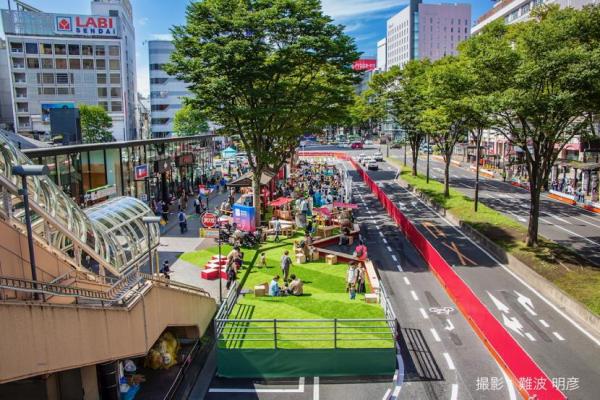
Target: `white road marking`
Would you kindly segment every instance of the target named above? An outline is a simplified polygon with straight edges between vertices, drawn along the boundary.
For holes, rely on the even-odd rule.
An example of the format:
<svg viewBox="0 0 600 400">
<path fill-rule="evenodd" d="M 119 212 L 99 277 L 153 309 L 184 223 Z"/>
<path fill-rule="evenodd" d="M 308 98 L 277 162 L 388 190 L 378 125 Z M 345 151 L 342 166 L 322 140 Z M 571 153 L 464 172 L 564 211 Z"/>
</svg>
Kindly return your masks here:
<svg viewBox="0 0 600 400">
<path fill-rule="evenodd" d="M 451 394 L 450 399 L 453 400 L 457 400 L 458 398 L 458 384 L 452 384 L 451 390 Z"/>
<path fill-rule="evenodd" d="M 469 237 L 464 234 L 459 228 L 449 222 L 448 220 L 426 204 L 426 203 L 419 199 L 427 208 L 434 213 L 449 226 L 458 232 L 466 239 L 479 249 L 498 265 L 502 267 L 509 274 L 538 297 L 556 312 L 569 322 L 573 326 L 587 337 L 598 346 L 600 346 L 600 340 L 595 337 L 584 328 L 556 306 L 544 296 L 509 269 L 495 257 Z M 419 198 L 413 193 L 407 192 L 417 199 Z"/>
<path fill-rule="evenodd" d="M 401 386 L 397 385 L 396 385 L 392 393 L 392 399 L 397 399 L 399 395 L 401 390 Z"/>
<path fill-rule="evenodd" d="M 509 394 L 509 400 L 517 400 L 516 391 L 511 379 L 509 377 L 504 369 L 496 362 L 503 376 L 504 380 L 504 381 L 507 385 L 508 390 Z"/>
<path fill-rule="evenodd" d="M 549 325 L 545 320 L 541 319 L 538 321 L 546 328 L 550 327 L 549 326 Z"/>
<path fill-rule="evenodd" d="M 523 222 L 527 222 L 527 219 L 509 210 L 505 210 L 510 214 L 513 215 L 518 221 Z"/>
<path fill-rule="evenodd" d="M 391 256 L 394 261 L 397 262 L 398 261 L 395 255 L 393 255 Z"/>
<path fill-rule="evenodd" d="M 455 370 L 455 366 L 452 359 L 451 359 L 450 355 L 446 352 L 444 353 L 443 354 L 444 358 L 445 358 L 448 365 L 448 368 L 451 370 Z"/>
<path fill-rule="evenodd" d="M 383 238 L 383 242 L 387 245 L 388 244 L 387 239 Z"/>
<path fill-rule="evenodd" d="M 552 225 L 570 234 L 574 235 L 583 239 L 588 242 L 593 244 L 596 245 L 600 244 L 600 242 L 595 241 L 588 238 L 570 230 L 565 228 L 562 226 L 554 224 L 553 223 L 548 221 L 547 219 L 539 218 L 540 221 L 545 222 L 550 225 Z"/>
<path fill-rule="evenodd" d="M 380 231 L 379 233 L 382 238 L 384 237 L 384 234 Z M 379 226 L 377 226 L 378 231 L 379 230 Z"/>
<path fill-rule="evenodd" d="M 399 271 L 399 272 L 403 272 L 402 266 L 399 264 L 396 265 L 396 266 Z"/>
<path fill-rule="evenodd" d="M 387 250 L 390 252 L 394 252 L 393 251 L 390 246 L 387 246 Z"/>
<path fill-rule="evenodd" d="M 431 328 L 430 330 L 435 340 L 435 341 L 440 342 L 441 342 L 441 339 L 438 334 L 436 330 L 434 329 L 436 328 Z"/>
<path fill-rule="evenodd" d="M 572 224 L 568 221 L 564 219 L 553 214 L 550 214 L 546 212 L 543 212 L 539 214 L 541 214 L 548 217 L 554 218 L 566 224 L 570 225 Z"/>
<path fill-rule="evenodd" d="M 553 332 L 553 334 L 558 340 L 562 341 L 566 340 L 557 332 Z"/>
<path fill-rule="evenodd" d="M 485 291 L 494 303 L 496 307 L 499 311 L 509 313 L 510 311 L 509 307 L 507 306 L 499 300 L 488 291 Z"/>
<path fill-rule="evenodd" d="M 317 375 L 315 378 L 314 376 L 313 391 L 313 400 L 319 400 L 319 378 Z"/>
<path fill-rule="evenodd" d="M 450 332 L 455 329 L 455 326 L 453 324 L 451 320 L 447 319 L 446 321 L 448 324 L 448 326 L 445 326 L 444 329 Z"/>
<path fill-rule="evenodd" d="M 376 229 L 379 230 L 380 230 L 380 228 L 377 224 L 376 226 Z M 380 233 L 382 236 L 384 235 Z"/>
<path fill-rule="evenodd" d="M 404 281 L 406 285 L 410 285 L 411 284 L 408 278 L 407 277 L 403 277 Z"/>
<path fill-rule="evenodd" d="M 299 385 L 297 389 L 281 389 L 253 388 L 249 389 L 231 388 L 210 388 L 208 392 L 215 393 L 304 393 L 305 385 L 305 378 L 300 376 L 299 381 Z"/>
<path fill-rule="evenodd" d="M 600 229 L 600 225 L 597 225 L 593 223 L 577 217 L 572 216 L 569 218 L 572 218 L 582 222 L 586 224 L 586 225 L 590 225 Z"/>
<path fill-rule="evenodd" d="M 419 308 L 419 310 L 421 314 L 424 319 L 429 319 L 428 315 L 424 308 Z"/>
<path fill-rule="evenodd" d="M 535 337 L 530 333 L 528 332 L 526 332 L 525 335 L 530 341 L 536 341 Z"/>
<path fill-rule="evenodd" d="M 390 388 L 388 388 L 384 395 L 383 394 L 382 400 L 389 400 L 389 397 L 391 393 L 392 389 Z"/>
<path fill-rule="evenodd" d="M 515 290 L 514 292 L 517 294 L 518 298 L 517 300 L 522 306 L 524 308 L 533 316 L 537 316 L 537 313 L 533 310 L 534 308 L 533 303 L 530 298 L 520 293 Z"/>
<path fill-rule="evenodd" d="M 413 290 L 410 291 L 411 295 L 415 301 L 418 301 L 419 300 L 417 295 L 415 291 Z"/>
</svg>

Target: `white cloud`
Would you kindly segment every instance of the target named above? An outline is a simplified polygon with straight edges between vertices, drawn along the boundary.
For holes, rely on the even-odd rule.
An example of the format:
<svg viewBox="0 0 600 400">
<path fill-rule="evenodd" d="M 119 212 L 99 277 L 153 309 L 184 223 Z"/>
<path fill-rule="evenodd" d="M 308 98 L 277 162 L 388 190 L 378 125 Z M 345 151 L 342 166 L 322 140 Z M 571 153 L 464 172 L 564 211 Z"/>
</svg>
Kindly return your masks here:
<svg viewBox="0 0 600 400">
<path fill-rule="evenodd" d="M 150 36 L 150 40 L 169 40 L 169 41 L 173 39 L 172 34 L 168 33 L 169 34 L 164 34 L 160 33 L 162 34 L 151 34 Z"/>
<path fill-rule="evenodd" d="M 141 17 L 135 22 L 137 22 L 137 26 L 141 27 L 146 25 L 149 21 L 149 18 L 145 17 Z"/>
<path fill-rule="evenodd" d="M 353 32 L 358 31 L 365 27 L 365 26 L 363 23 L 359 22 L 352 22 L 354 23 L 345 24 L 345 29 L 344 29 L 346 33 L 350 33 Z"/>
<path fill-rule="evenodd" d="M 369 14 L 398 7 L 405 4 L 406 0 L 327 0 L 323 0 L 323 7 L 324 13 L 334 18 L 342 18 Z"/>
</svg>

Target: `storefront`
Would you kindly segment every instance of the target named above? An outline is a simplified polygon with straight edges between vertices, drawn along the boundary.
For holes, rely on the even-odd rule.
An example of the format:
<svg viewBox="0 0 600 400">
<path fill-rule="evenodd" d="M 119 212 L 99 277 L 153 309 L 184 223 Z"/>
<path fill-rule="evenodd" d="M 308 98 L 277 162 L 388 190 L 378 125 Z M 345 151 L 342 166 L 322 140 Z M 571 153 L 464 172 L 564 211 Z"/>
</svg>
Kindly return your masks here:
<svg viewBox="0 0 600 400">
<path fill-rule="evenodd" d="M 47 165 L 50 171 L 49 176 L 56 183 L 80 205 L 85 205 L 99 188 L 112 188 L 104 191 L 100 194 L 109 194 L 104 197 L 131 196 L 148 202 L 152 197 L 162 198 L 183 187 L 190 188 L 212 165 L 213 150 L 211 134 L 200 136 L 165 138 L 145 140 L 64 146 L 26 150 L 25 153 L 36 163 Z"/>
</svg>

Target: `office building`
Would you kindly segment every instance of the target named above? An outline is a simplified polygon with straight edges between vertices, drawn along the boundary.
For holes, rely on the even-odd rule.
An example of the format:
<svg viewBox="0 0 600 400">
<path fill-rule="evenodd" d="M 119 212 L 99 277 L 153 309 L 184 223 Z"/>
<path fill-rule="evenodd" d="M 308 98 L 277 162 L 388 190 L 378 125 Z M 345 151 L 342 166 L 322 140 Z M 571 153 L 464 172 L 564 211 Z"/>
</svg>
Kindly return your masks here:
<svg viewBox="0 0 600 400">
<path fill-rule="evenodd" d="M 381 71 L 385 71 L 387 68 L 386 69 L 387 63 L 387 41 L 385 37 L 377 42 L 377 69 Z"/>
<path fill-rule="evenodd" d="M 470 33 L 471 8 L 469 4 L 424 4 L 419 0 L 412 0 L 406 7 L 387 21 L 386 52 L 386 69 L 396 65 L 401 67 L 410 60 L 427 58 L 434 61 L 448 55 L 457 55 L 457 44 L 469 37 Z"/>
<path fill-rule="evenodd" d="M 11 89 L 13 118 L 15 130 L 21 134 L 50 134 L 50 108 L 75 108 L 79 104 L 99 105 L 106 109 L 113 121 L 112 134 L 117 141 L 136 139 L 135 97 L 136 92 L 135 38 L 130 0 L 91 0 L 91 15 L 75 15 L 67 13 L 48 13 L 29 7 L 21 7 L 16 10 L 2 10 L 2 19 L 7 43 L 8 73 Z"/>
<path fill-rule="evenodd" d="M 164 70 L 164 65 L 169 62 L 171 53 L 174 51 L 174 44 L 170 41 L 157 40 L 157 41 L 148 41 L 150 70 L 150 96 L 151 118 L 151 131 L 153 137 L 167 137 L 172 135 L 174 131 L 174 118 L 177 111 L 182 108 L 183 98 L 190 95 L 186 83 L 175 78 L 167 74 Z"/>
<path fill-rule="evenodd" d="M 479 33 L 484 26 L 498 19 L 503 19 L 507 24 L 525 21 L 529 18 L 530 12 L 534 7 L 543 4 L 556 4 L 561 7 L 572 7 L 580 10 L 585 5 L 598 3 L 598 0 L 503 0 L 495 3 L 494 6 L 480 17 L 472 28 L 471 33 L 475 34 Z"/>
</svg>

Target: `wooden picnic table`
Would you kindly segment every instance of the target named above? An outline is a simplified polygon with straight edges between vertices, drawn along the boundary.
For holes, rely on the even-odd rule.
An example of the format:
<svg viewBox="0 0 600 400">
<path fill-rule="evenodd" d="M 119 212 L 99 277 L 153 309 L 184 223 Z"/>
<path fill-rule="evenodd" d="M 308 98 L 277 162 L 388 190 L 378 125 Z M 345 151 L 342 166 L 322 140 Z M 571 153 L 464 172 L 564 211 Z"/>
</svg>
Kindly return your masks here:
<svg viewBox="0 0 600 400">
<path fill-rule="evenodd" d="M 328 237 L 333 236 L 333 231 L 339 226 L 335 225 L 330 225 L 326 226 L 320 225 L 317 229 L 317 234 L 320 236 L 324 237 Z"/>
</svg>

